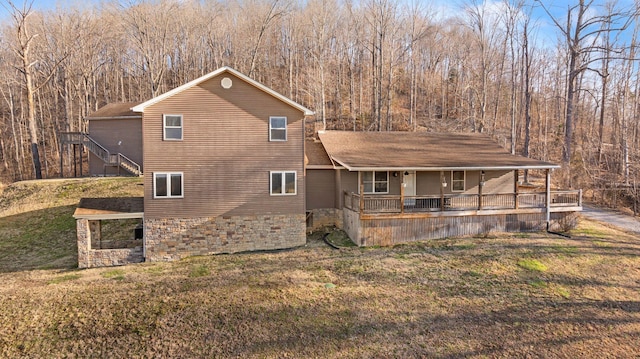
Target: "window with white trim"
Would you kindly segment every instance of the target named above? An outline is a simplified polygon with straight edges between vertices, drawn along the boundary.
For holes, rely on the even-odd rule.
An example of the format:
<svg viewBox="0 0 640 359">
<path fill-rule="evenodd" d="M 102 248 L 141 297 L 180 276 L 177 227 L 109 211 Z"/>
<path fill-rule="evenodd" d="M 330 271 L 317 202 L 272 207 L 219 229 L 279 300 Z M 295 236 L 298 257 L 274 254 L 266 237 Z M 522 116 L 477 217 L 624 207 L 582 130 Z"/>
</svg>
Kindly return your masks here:
<svg viewBox="0 0 640 359">
<path fill-rule="evenodd" d="M 183 198 L 183 172 L 155 172 L 153 175 L 153 182 L 154 198 Z"/>
<path fill-rule="evenodd" d="M 461 192 L 465 190 L 465 178 L 466 172 L 464 171 L 452 171 L 451 176 L 451 180 L 452 184 L 451 188 L 452 192 Z"/>
<path fill-rule="evenodd" d="M 165 114 L 163 117 L 163 140 L 183 140 L 183 115 L 176 115 Z"/>
<path fill-rule="evenodd" d="M 389 185 L 389 175 L 388 171 L 368 171 L 364 172 L 361 172 L 361 176 L 364 193 L 388 193 Z"/>
<path fill-rule="evenodd" d="M 269 119 L 269 141 L 287 141 L 287 118 L 280 116 L 271 116 Z"/>
<path fill-rule="evenodd" d="M 296 171 L 270 171 L 270 195 L 295 195 L 297 192 L 297 180 Z"/>
</svg>

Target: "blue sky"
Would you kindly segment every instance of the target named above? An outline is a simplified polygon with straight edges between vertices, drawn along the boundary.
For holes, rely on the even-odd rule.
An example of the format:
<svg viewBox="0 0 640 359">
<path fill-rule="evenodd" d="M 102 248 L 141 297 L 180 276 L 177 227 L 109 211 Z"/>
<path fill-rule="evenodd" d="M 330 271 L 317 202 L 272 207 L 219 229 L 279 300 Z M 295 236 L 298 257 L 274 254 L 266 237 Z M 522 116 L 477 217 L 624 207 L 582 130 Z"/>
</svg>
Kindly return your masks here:
<svg viewBox="0 0 640 359">
<path fill-rule="evenodd" d="M 533 19 L 531 23 L 537 30 L 538 41 L 550 45 L 556 43 L 558 30 L 537 2 L 533 0 L 526 0 L 526 5 L 536 5 L 531 15 Z M 482 0 L 397 0 L 401 3 L 421 3 L 437 12 L 438 17 L 449 17 L 460 13 L 460 11 L 464 4 L 477 3 Z M 97 7 L 102 0 L 33 0 L 33 7 L 38 10 L 53 10 L 57 8 L 70 8 Z M 560 21 L 565 21 L 568 7 L 577 3 L 578 0 L 541 0 L 552 14 Z M 607 0 L 596 0 L 593 7 L 593 11 L 602 12 L 602 6 Z M 6 20 L 5 0 L 0 1 L 5 6 L 0 6 L 0 21 Z M 503 0 L 484 0 L 488 6 L 498 6 Z M 618 0 L 620 6 L 633 6 L 633 0 Z M 13 0 L 16 5 L 21 7 L 23 0 Z M 514 2 L 517 0 L 510 0 Z"/>
</svg>

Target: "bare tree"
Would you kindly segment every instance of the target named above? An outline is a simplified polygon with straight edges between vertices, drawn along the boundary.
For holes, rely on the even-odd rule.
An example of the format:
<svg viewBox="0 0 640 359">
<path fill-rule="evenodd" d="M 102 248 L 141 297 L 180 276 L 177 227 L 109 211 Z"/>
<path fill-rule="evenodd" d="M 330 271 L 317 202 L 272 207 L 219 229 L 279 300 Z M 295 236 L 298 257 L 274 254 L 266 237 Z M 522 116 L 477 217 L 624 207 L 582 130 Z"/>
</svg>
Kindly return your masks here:
<svg viewBox="0 0 640 359">
<path fill-rule="evenodd" d="M 564 130 L 564 142 L 562 158 L 563 163 L 568 170 L 571 161 L 576 95 L 580 89 L 578 82 L 579 76 L 590 69 L 590 65 L 604 59 L 601 53 L 603 46 L 599 43 L 600 38 L 613 36 L 627 29 L 632 19 L 633 11 L 629 9 L 619 9 L 613 6 L 605 15 L 598 15 L 594 12 L 589 12 L 595 0 L 579 0 L 577 4 L 568 6 L 567 19 L 565 23 L 553 16 L 548 7 L 540 0 L 535 0 L 540 4 L 562 35 L 564 39 L 568 58 L 565 119 Z M 608 23 L 612 25 L 602 26 Z"/>
<path fill-rule="evenodd" d="M 15 41 L 13 45 L 13 50 L 19 60 L 18 70 L 22 73 L 26 92 L 27 110 L 27 118 L 28 128 L 34 173 L 36 179 L 42 179 L 42 169 L 39 148 L 39 138 L 37 129 L 35 104 L 34 94 L 52 77 L 53 73 L 52 71 L 40 85 L 34 85 L 34 70 L 35 66 L 38 62 L 32 52 L 36 39 L 40 34 L 31 32 L 31 24 L 29 19 L 33 14 L 33 0 L 29 2 L 25 2 L 19 7 L 10 1 L 7 1 L 7 7 L 5 7 L 10 13 L 13 22 L 15 34 Z"/>
</svg>

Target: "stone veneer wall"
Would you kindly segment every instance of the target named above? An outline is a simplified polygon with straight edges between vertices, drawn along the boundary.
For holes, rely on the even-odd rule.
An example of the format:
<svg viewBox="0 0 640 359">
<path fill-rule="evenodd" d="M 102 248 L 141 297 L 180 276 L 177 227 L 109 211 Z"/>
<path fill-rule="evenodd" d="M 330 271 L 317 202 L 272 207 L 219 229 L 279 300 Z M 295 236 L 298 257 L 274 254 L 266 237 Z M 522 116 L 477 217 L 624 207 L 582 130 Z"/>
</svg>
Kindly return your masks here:
<svg viewBox="0 0 640 359">
<path fill-rule="evenodd" d="M 76 223 L 78 251 L 78 267 L 83 268 L 102 267 L 122 265 L 143 262 L 144 260 L 142 247 L 115 249 L 99 249 L 97 250 L 91 249 L 91 239 L 96 236 L 100 236 L 100 230 L 101 224 L 99 220 L 77 219 Z"/>
<path fill-rule="evenodd" d="M 91 267 L 101 267 L 116 266 L 144 262 L 143 249 L 142 245 L 132 248 L 110 249 L 91 250 L 89 263 Z"/>
<path fill-rule="evenodd" d="M 257 250 L 268 250 L 288 248 L 304 245 L 306 241 L 305 224 L 305 214 L 293 214 L 289 215 L 232 216 L 196 218 L 176 218 L 144 219 L 144 233 L 147 261 L 164 261 L 180 259 L 188 256 L 238 252 Z"/>
<path fill-rule="evenodd" d="M 339 228 L 343 228 L 343 215 L 341 209 L 331 208 L 323 208 L 321 209 L 313 209 L 310 211 L 312 214 L 312 221 L 311 226 L 307 229 L 312 231 L 328 226 L 334 226 Z"/>
</svg>

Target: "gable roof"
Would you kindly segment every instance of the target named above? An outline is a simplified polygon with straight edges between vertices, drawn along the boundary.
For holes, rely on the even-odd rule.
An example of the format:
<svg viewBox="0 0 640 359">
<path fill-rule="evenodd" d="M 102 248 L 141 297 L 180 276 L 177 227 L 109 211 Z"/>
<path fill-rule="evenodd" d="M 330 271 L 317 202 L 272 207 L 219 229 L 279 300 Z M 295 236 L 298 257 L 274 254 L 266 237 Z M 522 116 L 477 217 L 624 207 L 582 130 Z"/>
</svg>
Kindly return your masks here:
<svg viewBox="0 0 640 359">
<path fill-rule="evenodd" d="M 334 168 L 333 164 L 331 160 L 327 154 L 321 142 L 313 140 L 305 140 L 305 163 L 308 168 Z"/>
<path fill-rule="evenodd" d="M 100 108 L 96 111 L 85 117 L 88 120 L 115 119 L 125 119 L 129 118 L 134 119 L 141 119 L 141 114 L 133 111 L 131 108 L 137 105 L 140 102 L 125 102 L 123 103 L 111 103 L 104 106 Z"/>
<path fill-rule="evenodd" d="M 144 109 L 149 106 L 157 103 L 176 94 L 180 93 L 203 82 L 227 72 L 239 78 L 262 91 L 295 108 L 303 112 L 305 116 L 310 116 L 314 114 L 314 112 L 260 83 L 229 67 L 224 66 L 210 73 L 200 77 L 174 89 L 155 97 L 132 108 L 132 111 L 137 112 L 144 112 Z"/>
<path fill-rule="evenodd" d="M 511 154 L 486 135 L 473 133 L 382 132 L 365 132 L 325 131 L 318 134 L 327 153 L 332 160 L 350 170 L 358 171 L 375 170 L 501 170 L 560 168 L 555 164 Z"/>
</svg>

